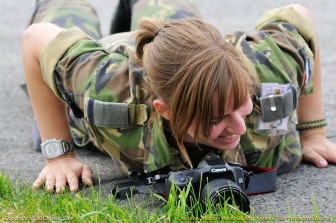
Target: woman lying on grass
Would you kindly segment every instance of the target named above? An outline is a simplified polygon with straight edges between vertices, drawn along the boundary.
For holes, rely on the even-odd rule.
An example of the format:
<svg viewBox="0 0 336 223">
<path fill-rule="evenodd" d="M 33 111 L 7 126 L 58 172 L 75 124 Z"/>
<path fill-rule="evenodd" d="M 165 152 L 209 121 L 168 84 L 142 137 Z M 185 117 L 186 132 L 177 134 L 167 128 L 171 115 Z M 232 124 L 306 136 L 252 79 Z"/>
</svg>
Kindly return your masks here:
<svg viewBox="0 0 336 223">
<path fill-rule="evenodd" d="M 78 179 L 82 179 L 85 185 L 92 185 L 92 170 L 77 159 L 73 150 L 74 145 L 81 147 L 91 142 L 94 146 L 120 161 L 121 167 L 128 173 L 135 171 L 153 174 L 196 167 L 201 160 L 208 155 L 217 154 L 227 161 L 266 167 L 276 167 L 281 174 L 293 170 L 300 164 L 302 157 L 320 167 L 326 167 L 330 161 L 336 163 L 336 146 L 326 138 L 326 122 L 323 115 L 319 48 L 311 14 L 302 5 L 291 5 L 267 11 L 257 22 L 255 33 L 235 32 L 224 36 L 213 26 L 202 19 L 193 1 L 162 1 L 154 3 L 144 0 L 128 1 L 132 11 L 129 21 L 122 20 L 123 24 L 130 24 L 129 31 L 101 38 L 99 23 L 92 7 L 84 0 L 52 0 L 38 2 L 32 22 L 23 35 L 23 59 L 26 82 L 42 141 L 41 148 L 47 164 L 33 184 L 37 188 L 45 184 L 48 190 L 63 191 L 68 183 L 71 192 L 78 189 Z"/>
</svg>

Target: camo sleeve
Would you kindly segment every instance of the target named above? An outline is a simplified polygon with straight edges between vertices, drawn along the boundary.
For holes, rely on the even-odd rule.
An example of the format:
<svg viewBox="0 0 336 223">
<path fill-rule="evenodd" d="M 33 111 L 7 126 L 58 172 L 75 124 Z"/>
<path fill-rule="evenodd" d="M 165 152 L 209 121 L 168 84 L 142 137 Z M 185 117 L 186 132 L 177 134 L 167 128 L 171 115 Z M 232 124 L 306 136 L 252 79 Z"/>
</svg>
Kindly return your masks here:
<svg viewBox="0 0 336 223">
<path fill-rule="evenodd" d="M 260 30 L 263 27 L 272 22 L 277 21 L 282 21 L 287 22 L 293 25 L 297 29 L 300 34 L 309 45 L 314 54 L 316 53 L 318 42 L 316 30 L 313 28 L 314 26 L 310 20 L 301 14 L 296 11 L 292 6 L 285 6 L 287 7 L 278 8 L 270 10 L 264 13 L 262 17 L 259 20 L 256 25 L 256 30 Z"/>
<path fill-rule="evenodd" d="M 107 39 L 96 41 L 86 36 L 81 30 L 74 29 L 64 31 L 54 38 L 50 44 L 45 48 L 41 59 L 41 64 L 45 81 L 59 98 L 67 102 L 73 112 L 79 111 L 88 133 L 90 140 L 96 147 L 122 162 L 125 168 L 143 169 L 144 161 L 144 157 L 153 157 L 144 151 L 144 145 L 152 143 L 145 136 L 152 137 L 150 133 L 147 134 L 147 127 L 144 122 L 147 114 L 145 109 L 141 110 L 141 105 L 145 101 L 147 93 L 144 86 L 146 82 L 142 80 L 143 72 L 135 57 L 133 45 L 129 44 L 130 36 L 126 33 L 114 35 Z M 137 121 L 136 126 L 115 126 L 118 121 L 125 122 L 131 113 L 126 112 L 123 105 L 130 100 L 138 101 L 139 107 L 133 106 L 136 110 Z M 150 170 L 167 164 L 166 160 L 172 160 L 171 156 L 167 157 L 163 155 L 162 162 L 158 165 L 153 165 L 158 159 L 146 162 Z M 158 138 L 159 142 L 163 141 L 160 137 L 153 136 L 153 138 Z M 113 124 L 109 123 L 113 117 Z M 96 117 L 102 118 L 97 121 Z"/>
<path fill-rule="evenodd" d="M 40 59 L 41 69 L 43 77 L 48 86 L 49 86 L 58 98 L 63 99 L 60 92 L 57 88 L 56 83 L 54 77 L 54 71 L 59 61 L 63 56 L 68 49 L 77 42 L 82 39 L 88 38 L 86 34 L 78 29 L 68 29 L 70 30 L 65 30 L 59 33 L 43 50 Z"/>
<path fill-rule="evenodd" d="M 236 47 L 241 53 L 251 74 L 257 76 L 260 83 L 265 83 L 292 84 L 299 90 L 301 95 L 307 95 L 313 92 L 313 87 L 312 78 L 314 67 L 314 57 L 317 50 L 317 35 L 309 19 L 297 13 L 291 6 L 281 8 L 275 9 L 266 12 L 257 23 L 255 32 L 249 34 L 245 32 L 236 32 L 226 35 L 225 39 Z M 245 120 L 247 131 L 242 137 L 240 143 L 244 158 L 247 164 L 266 167 L 273 167 L 278 168 L 278 173 L 284 173 L 294 169 L 300 164 L 302 157 L 302 152 L 298 133 L 295 129 L 295 118 L 291 115 L 289 121 L 288 128 L 288 132 L 284 135 L 273 137 L 265 135 L 261 135 L 255 132 L 255 124 L 260 113 L 259 103 L 255 98 L 253 111 Z M 226 159 L 231 162 L 239 161 L 240 152 L 238 149 L 227 156 Z"/>
<path fill-rule="evenodd" d="M 318 43 L 318 37 L 311 20 L 298 12 L 291 5 L 283 7 L 272 9 L 265 12 L 258 21 L 256 25 L 256 31 L 260 32 L 264 32 L 273 39 L 276 44 L 282 49 L 284 53 L 290 55 L 286 57 L 290 60 L 293 59 L 297 64 L 299 68 L 298 72 L 296 75 L 301 94 L 302 95 L 306 95 L 312 93 L 313 87 L 312 79 L 314 67 L 314 59 L 317 51 Z"/>
<path fill-rule="evenodd" d="M 46 82 L 60 99 L 73 102 L 80 110 L 83 110 L 85 101 L 89 96 L 103 101 L 118 102 L 129 97 L 128 69 L 127 65 L 128 57 L 128 46 L 119 40 L 117 46 L 106 48 L 101 41 L 94 40 L 89 37 L 82 31 L 78 29 L 71 29 L 63 31 L 50 42 L 43 51 L 41 58 L 41 64 L 43 76 Z M 56 83 L 59 78 L 60 84 Z"/>
</svg>

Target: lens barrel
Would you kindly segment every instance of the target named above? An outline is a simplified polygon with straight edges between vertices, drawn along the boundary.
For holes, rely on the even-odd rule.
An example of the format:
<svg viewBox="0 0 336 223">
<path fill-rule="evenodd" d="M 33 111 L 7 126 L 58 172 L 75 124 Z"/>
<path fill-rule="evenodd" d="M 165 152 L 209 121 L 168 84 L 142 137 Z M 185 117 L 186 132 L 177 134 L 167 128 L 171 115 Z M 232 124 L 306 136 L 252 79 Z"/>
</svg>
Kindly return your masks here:
<svg viewBox="0 0 336 223">
<path fill-rule="evenodd" d="M 206 210 L 206 206 L 209 201 L 215 206 L 217 205 L 231 205 L 239 208 L 242 212 L 249 213 L 250 211 L 250 203 L 249 199 L 242 189 L 236 184 L 232 181 L 227 179 L 222 178 L 218 178 L 210 181 L 202 188 L 200 200 L 202 204 L 203 210 Z"/>
</svg>

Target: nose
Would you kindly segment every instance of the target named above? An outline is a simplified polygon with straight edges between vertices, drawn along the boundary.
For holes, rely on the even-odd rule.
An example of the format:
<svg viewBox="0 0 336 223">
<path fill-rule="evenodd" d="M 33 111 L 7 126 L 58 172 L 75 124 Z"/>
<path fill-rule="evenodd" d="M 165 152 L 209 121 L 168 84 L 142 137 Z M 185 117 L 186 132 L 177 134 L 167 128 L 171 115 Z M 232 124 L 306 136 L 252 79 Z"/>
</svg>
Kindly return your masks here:
<svg viewBox="0 0 336 223">
<path fill-rule="evenodd" d="M 234 112 L 234 114 L 232 114 L 229 120 L 228 126 L 227 126 L 226 130 L 228 133 L 233 134 L 243 135 L 246 131 L 245 119 L 243 118 L 246 116 L 243 116 L 237 112 Z"/>
</svg>

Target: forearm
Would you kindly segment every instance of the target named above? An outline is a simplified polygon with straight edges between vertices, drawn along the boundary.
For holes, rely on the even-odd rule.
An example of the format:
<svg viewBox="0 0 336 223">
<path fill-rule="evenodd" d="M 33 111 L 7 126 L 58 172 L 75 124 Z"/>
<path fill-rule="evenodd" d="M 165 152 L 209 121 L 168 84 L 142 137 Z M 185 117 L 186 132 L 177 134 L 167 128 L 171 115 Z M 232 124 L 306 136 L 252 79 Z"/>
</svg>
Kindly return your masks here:
<svg viewBox="0 0 336 223">
<path fill-rule="evenodd" d="M 298 105 L 297 112 L 298 123 L 304 123 L 323 119 L 324 117 L 323 107 L 322 92 L 322 75 L 321 64 L 320 51 L 318 42 L 317 38 L 313 38 L 311 32 L 305 32 L 305 39 L 311 41 L 311 46 L 314 54 L 314 67 L 312 79 L 313 85 L 313 93 L 306 96 L 300 96 Z M 315 30 L 315 24 L 314 19 L 312 15 L 308 9 L 299 5 L 295 4 L 292 5 L 299 14 L 303 15 L 303 17 L 309 21 L 310 27 L 313 30 Z M 300 138 L 313 134 L 321 134 L 325 135 L 326 133 L 325 126 L 320 128 L 316 128 L 303 131 L 300 131 Z M 313 45 L 312 43 L 312 42 L 316 41 Z"/>
<path fill-rule="evenodd" d="M 305 96 L 299 96 L 299 104 L 297 109 L 297 113 L 298 123 L 302 123 L 317 120 L 324 118 L 323 106 L 322 93 L 322 75 L 321 70 L 320 53 L 318 49 L 315 57 L 315 61 L 314 74 L 312 78 L 314 85 L 314 89 L 312 94 Z M 323 128 L 318 128 L 299 132 L 303 136 L 308 135 L 314 132 L 315 133 L 326 134 L 326 127 L 321 127 Z"/>
</svg>

